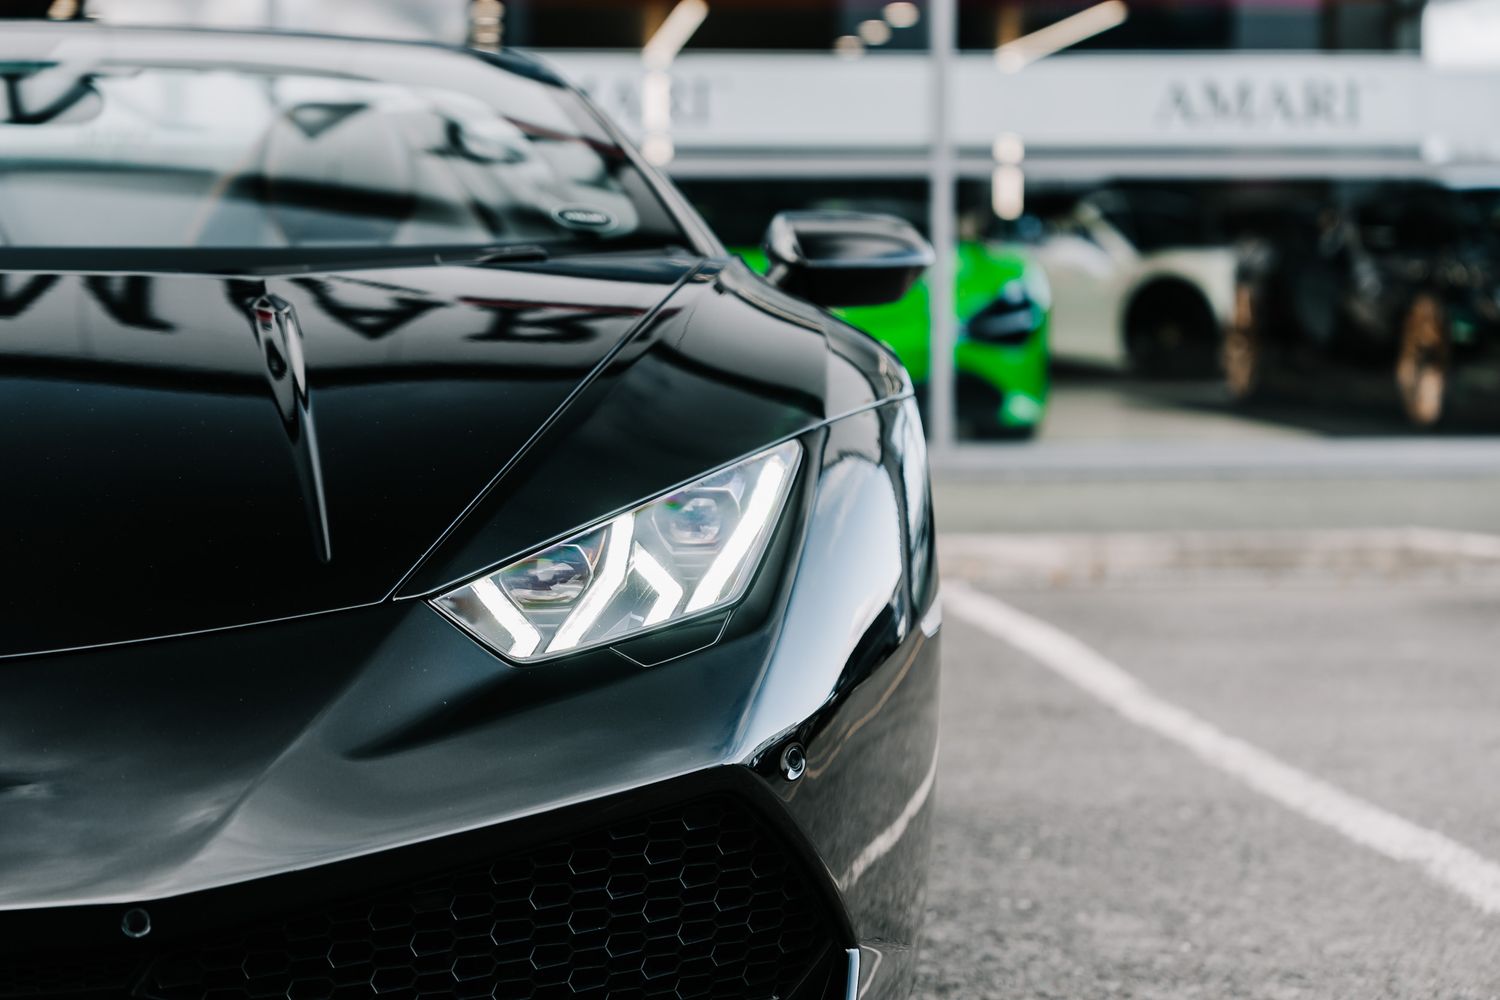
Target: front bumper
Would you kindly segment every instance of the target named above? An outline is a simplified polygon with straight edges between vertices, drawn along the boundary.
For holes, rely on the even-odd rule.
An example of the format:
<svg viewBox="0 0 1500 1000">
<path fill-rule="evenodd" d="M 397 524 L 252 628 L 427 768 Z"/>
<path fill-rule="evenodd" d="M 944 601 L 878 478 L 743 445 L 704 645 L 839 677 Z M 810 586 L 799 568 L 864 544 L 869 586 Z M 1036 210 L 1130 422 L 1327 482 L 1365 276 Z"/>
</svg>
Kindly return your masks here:
<svg viewBox="0 0 1500 1000">
<path fill-rule="evenodd" d="M 508 669 L 418 601 L 402 601 L 270 626 L 7 663 L 0 675 L 0 735 L 8 752 L 0 795 L 0 997 L 115 996 L 251 996 L 438 995 L 844 996 L 851 948 L 862 954 L 862 996 L 899 996 L 910 987 L 920 919 L 936 740 L 937 626 L 934 607 L 914 598 L 896 413 L 892 405 L 850 416 L 808 436 L 810 466 L 756 586 L 715 645 L 629 657 L 607 650 L 534 669 Z M 790 742 L 806 746 L 806 773 L 788 782 L 778 762 Z M 125 933 L 146 914 L 150 933 Z"/>
<path fill-rule="evenodd" d="M 848 935 L 835 898 L 809 866 L 786 819 L 750 803 L 763 795 L 727 769 L 721 775 L 667 785 L 574 809 L 358 860 L 131 907 L 89 907 L 6 918 L 26 944 L 0 963 L 0 997 L 135 997 L 176 1000 L 216 997 L 287 997 L 296 1000 L 359 1000 L 371 996 L 565 998 L 579 995 L 843 997 Z"/>
<path fill-rule="evenodd" d="M 988 430 L 1023 430 L 1037 427 L 1044 420 L 1049 393 L 1049 355 L 1048 338 L 1050 318 L 1043 312 L 1042 320 L 1023 337 L 1009 343 L 987 342 L 961 336 L 955 347 L 955 392 L 960 418 L 981 434 Z"/>
</svg>

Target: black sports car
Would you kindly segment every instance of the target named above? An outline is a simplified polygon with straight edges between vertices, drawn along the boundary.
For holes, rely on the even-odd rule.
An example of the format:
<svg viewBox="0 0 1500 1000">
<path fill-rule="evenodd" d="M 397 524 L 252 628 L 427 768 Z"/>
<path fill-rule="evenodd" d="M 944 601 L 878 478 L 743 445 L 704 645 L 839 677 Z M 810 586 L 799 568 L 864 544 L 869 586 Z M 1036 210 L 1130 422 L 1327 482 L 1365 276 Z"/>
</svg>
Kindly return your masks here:
<svg viewBox="0 0 1500 1000">
<path fill-rule="evenodd" d="M 0 782 L 0 998 L 691 997 L 804 998 L 901 996 L 913 982 L 935 761 L 939 623 L 925 449 L 909 379 L 890 353 L 818 307 L 898 298 L 932 258 L 919 236 L 892 218 L 821 214 L 780 216 L 768 234 L 769 281 L 734 263 L 690 208 L 577 93 L 531 60 L 422 45 L 327 38 L 34 24 L 0 33 Z"/>
<path fill-rule="evenodd" d="M 1500 231 L 1493 192 L 1457 191 L 1429 184 L 1395 183 L 1317 190 L 1255 215 L 1251 237 L 1242 243 L 1233 319 L 1226 330 L 1223 347 L 1224 374 L 1232 397 L 1246 401 L 1272 389 L 1308 389 L 1323 397 L 1363 398 L 1390 404 L 1415 428 L 1429 429 L 1461 419 L 1492 424 L 1500 413 Z"/>
</svg>

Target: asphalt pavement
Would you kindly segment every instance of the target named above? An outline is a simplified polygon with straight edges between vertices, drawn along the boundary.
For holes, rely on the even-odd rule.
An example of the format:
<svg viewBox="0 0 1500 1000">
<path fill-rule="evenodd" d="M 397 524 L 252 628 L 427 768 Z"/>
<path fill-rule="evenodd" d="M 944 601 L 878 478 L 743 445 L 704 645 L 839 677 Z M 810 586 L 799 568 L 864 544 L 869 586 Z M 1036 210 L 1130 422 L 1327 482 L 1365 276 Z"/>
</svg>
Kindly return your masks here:
<svg viewBox="0 0 1500 1000">
<path fill-rule="evenodd" d="M 952 596 L 945 618 L 944 736 L 937 790 L 929 920 L 919 996 L 979 998 L 1495 998 L 1500 988 L 1500 546 L 1500 464 L 1486 468 L 1480 438 L 1470 461 L 1413 475 L 1396 434 L 1385 465 L 1377 446 L 1367 467 L 1322 473 L 1276 463 L 1279 444 L 1240 427 L 1223 444 L 1268 449 L 1266 469 L 1204 470 L 1190 463 L 1145 477 L 1058 464 L 1042 478 L 974 466 L 939 473 L 937 487 L 944 581 Z M 1171 411 L 1155 439 L 1121 439 L 1121 447 L 1172 448 Z M 1125 407 L 1092 399 L 1101 414 Z"/>
<path fill-rule="evenodd" d="M 921 995 L 933 997 L 1046 997 L 1487 998 L 1500 994 L 1500 920 L 1409 863 L 1392 860 L 1289 808 L 1128 719 L 1027 655 L 950 612 L 945 623 L 944 740 L 936 809 L 937 837 Z M 981 590 L 1080 639 L 1166 700 L 1303 771 L 1490 858 L 1500 859 L 1500 820 L 1494 788 L 1500 756 L 1500 687 L 1495 650 L 1500 647 L 1500 573 L 1491 561 L 1355 578 L 1307 569 L 1291 580 L 1242 564 L 1192 572 L 1186 584 L 1161 571 L 1137 581 L 1094 583 L 1082 574 L 1017 587 L 978 580 Z"/>
</svg>

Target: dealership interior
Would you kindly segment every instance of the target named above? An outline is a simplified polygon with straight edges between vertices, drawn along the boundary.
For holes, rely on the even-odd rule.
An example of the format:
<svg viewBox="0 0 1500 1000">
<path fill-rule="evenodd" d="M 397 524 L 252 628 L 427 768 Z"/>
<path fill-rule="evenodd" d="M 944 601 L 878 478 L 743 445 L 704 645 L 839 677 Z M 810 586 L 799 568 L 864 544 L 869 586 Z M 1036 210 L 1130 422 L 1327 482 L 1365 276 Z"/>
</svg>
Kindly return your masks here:
<svg viewBox="0 0 1500 1000">
<path fill-rule="evenodd" d="M 873 211 L 905 219 L 937 248 L 934 265 L 900 302 L 841 310 L 842 318 L 888 346 L 908 371 L 928 434 L 945 599 L 942 761 L 933 802 L 934 857 L 917 997 L 1492 998 L 1500 981 L 1500 676 L 1491 657 L 1500 640 L 1500 8 L 1500 0 L 100 0 L 0 0 L 0 16 L 378 35 L 533 53 L 582 89 L 684 193 L 728 250 L 764 273 L 767 226 L 785 210 Z"/>
</svg>

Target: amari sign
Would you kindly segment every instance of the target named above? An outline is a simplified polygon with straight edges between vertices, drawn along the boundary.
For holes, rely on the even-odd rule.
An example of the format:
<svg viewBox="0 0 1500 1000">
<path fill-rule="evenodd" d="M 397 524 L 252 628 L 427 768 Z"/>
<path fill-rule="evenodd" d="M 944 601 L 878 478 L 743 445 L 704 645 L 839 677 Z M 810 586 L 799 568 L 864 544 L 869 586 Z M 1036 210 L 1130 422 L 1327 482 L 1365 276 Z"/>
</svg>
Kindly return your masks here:
<svg viewBox="0 0 1500 1000">
<path fill-rule="evenodd" d="M 1500 147 L 1484 109 L 1500 107 L 1500 72 L 1440 72 L 1410 54 L 1262 53 L 1231 52 L 1208 54 L 1072 54 L 1048 59 L 1015 73 L 1002 73 L 988 55 L 966 54 L 953 66 L 951 127 L 963 172 L 988 177 L 996 136 L 1013 133 L 1023 139 L 1028 176 L 1248 176 L 1430 175 L 1455 166 L 1500 174 Z M 850 61 L 823 54 L 688 54 L 673 66 L 675 168 L 692 173 L 755 176 L 761 163 L 816 174 L 878 171 L 920 173 L 934 135 L 928 101 L 933 65 L 920 54 L 881 54 Z M 641 62 L 631 55 L 571 52 L 548 55 L 628 126 L 638 119 Z"/>
<path fill-rule="evenodd" d="M 1219 53 L 1215 54 L 1083 55 L 1057 57 L 1008 77 L 967 64 L 960 67 L 958 128 L 962 145 L 978 144 L 989 130 L 1009 129 L 1025 137 L 1029 155 L 1050 153 L 1118 159 L 1126 169 L 1141 155 L 1190 152 L 1200 157 L 1192 168 L 1210 172 L 1243 169 L 1246 158 L 1276 154 L 1281 172 L 1296 172 L 1298 156 L 1419 160 L 1425 139 L 1434 127 L 1448 127 L 1430 114 L 1435 90 L 1445 83 L 1417 58 L 1407 55 L 1379 55 Z M 1500 98 L 1500 75 L 1490 80 Z"/>
<path fill-rule="evenodd" d="M 1355 78 L 1321 76 L 1297 80 L 1236 78 L 1170 79 L 1155 119 L 1165 128 L 1197 129 L 1220 126 L 1254 129 L 1281 128 L 1308 129 L 1356 129 L 1360 126 L 1363 84 Z"/>
</svg>

